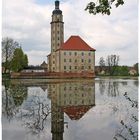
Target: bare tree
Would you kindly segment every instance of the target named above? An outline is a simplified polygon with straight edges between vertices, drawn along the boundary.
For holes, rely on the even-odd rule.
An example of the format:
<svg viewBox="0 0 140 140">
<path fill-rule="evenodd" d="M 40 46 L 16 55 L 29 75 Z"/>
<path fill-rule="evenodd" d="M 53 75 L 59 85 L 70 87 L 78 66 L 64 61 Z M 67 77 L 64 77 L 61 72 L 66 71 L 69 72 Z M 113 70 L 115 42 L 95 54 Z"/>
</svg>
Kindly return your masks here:
<svg viewBox="0 0 140 140">
<path fill-rule="evenodd" d="M 107 59 L 106 62 L 107 60 L 108 71 L 110 75 L 113 75 L 115 71 L 117 66 L 118 66 L 119 60 L 119 56 L 117 55 L 108 55 Z"/>
<path fill-rule="evenodd" d="M 103 57 L 101 57 L 99 61 L 100 71 L 102 71 L 104 69 L 105 65 L 105 61 Z"/>
</svg>

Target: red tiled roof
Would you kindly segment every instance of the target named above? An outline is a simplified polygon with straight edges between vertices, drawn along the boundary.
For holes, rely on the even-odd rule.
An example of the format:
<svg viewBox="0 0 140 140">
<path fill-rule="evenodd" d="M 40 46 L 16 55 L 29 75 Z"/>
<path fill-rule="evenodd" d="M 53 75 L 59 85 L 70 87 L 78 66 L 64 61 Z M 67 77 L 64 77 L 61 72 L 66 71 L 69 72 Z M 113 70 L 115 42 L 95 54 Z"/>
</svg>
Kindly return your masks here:
<svg viewBox="0 0 140 140">
<path fill-rule="evenodd" d="M 80 120 L 78 119 L 82 118 L 82 115 L 83 117 L 85 113 L 91 108 L 93 107 L 91 105 L 87 106 L 86 105 L 82 105 L 80 106 L 72 106 L 64 107 L 63 110 L 70 118 L 72 120 Z"/>
<path fill-rule="evenodd" d="M 79 50 L 86 51 L 95 51 L 95 49 L 91 47 L 83 40 L 78 36 L 72 36 L 64 43 L 63 43 L 59 50 L 76 50 L 81 51 Z"/>
</svg>

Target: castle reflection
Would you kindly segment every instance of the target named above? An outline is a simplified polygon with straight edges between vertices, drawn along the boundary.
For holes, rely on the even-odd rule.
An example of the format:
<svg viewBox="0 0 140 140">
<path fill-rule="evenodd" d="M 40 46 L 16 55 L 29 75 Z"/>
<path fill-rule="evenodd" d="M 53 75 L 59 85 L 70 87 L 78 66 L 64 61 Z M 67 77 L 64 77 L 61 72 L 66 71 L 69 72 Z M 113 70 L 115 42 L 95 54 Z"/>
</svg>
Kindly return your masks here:
<svg viewBox="0 0 140 140">
<path fill-rule="evenodd" d="M 64 124 L 64 113 L 66 113 L 72 121 L 73 120 L 78 120 L 84 116 L 94 105 L 95 107 L 95 82 L 93 81 L 87 81 L 83 80 L 85 81 L 73 82 L 66 82 L 52 83 L 48 85 L 48 96 L 51 100 L 51 124 L 52 140 L 63 140 Z"/>
</svg>

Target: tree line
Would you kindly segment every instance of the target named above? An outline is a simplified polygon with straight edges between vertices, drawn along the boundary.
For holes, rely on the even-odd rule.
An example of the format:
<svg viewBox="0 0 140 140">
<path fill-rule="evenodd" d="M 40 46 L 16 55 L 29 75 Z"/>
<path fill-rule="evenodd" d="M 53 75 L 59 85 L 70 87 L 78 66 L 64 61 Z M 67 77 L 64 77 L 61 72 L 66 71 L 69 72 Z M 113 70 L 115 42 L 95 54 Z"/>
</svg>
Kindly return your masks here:
<svg viewBox="0 0 140 140">
<path fill-rule="evenodd" d="M 3 73 L 10 73 L 11 71 L 18 72 L 22 70 L 24 68 L 28 66 L 28 58 L 27 54 L 24 53 L 20 44 L 21 43 L 19 43 L 11 38 L 7 37 L 6 37 L 2 39 L 2 66 L 4 69 Z"/>
<path fill-rule="evenodd" d="M 119 66 L 119 63 L 120 59 L 119 55 L 108 55 L 105 61 L 104 57 L 100 57 L 99 64 L 99 69 L 97 73 L 97 74 L 106 75 L 115 76 L 113 75 L 118 76 L 125 76 L 129 75 L 129 67 L 127 66 Z M 136 75 L 138 75 L 138 63 L 137 63 L 133 65 L 133 68 L 136 72 L 135 76 Z"/>
</svg>

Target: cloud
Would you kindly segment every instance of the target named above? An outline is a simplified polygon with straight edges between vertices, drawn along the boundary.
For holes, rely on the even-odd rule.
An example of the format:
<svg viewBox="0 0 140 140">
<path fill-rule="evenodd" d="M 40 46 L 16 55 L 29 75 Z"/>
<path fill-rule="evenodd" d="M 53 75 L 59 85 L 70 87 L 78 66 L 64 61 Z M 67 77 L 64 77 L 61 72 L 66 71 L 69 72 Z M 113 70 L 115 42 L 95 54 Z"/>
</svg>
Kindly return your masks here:
<svg viewBox="0 0 140 140">
<path fill-rule="evenodd" d="M 68 1 L 62 1 L 60 7 L 63 12 L 65 27 L 64 26 L 65 41 L 72 35 L 78 35 L 82 37 L 88 44 L 96 49 L 96 64 L 98 64 L 99 58 L 102 56 L 106 56 L 110 54 L 119 54 L 121 59 L 120 60 L 120 64 L 125 64 L 132 65 L 138 61 L 138 53 L 137 55 L 138 47 L 138 30 L 137 32 L 138 26 L 138 11 L 137 0 L 131 1 L 133 0 L 127 0 L 124 5 L 118 8 L 112 8 L 112 14 L 109 16 L 96 15 L 96 16 L 91 15 L 86 11 L 84 10 L 89 0 L 70 0 Z M 45 5 L 41 4 L 35 0 L 20 0 L 20 2 L 15 0 L 5 0 L 3 3 L 3 10 L 2 19 L 3 17 L 2 26 L 2 33 L 3 37 L 5 36 L 9 36 L 22 43 L 23 48 L 29 55 L 33 54 L 33 49 L 35 53 L 39 51 L 46 52 L 50 53 L 50 39 L 51 41 L 50 33 L 51 31 L 50 26 L 52 11 L 54 8 L 54 2 L 50 3 L 50 2 Z M 40 61 L 37 60 L 37 58 L 30 56 L 29 57 L 30 64 L 40 64 L 44 57 L 40 56 Z"/>
<path fill-rule="evenodd" d="M 28 59 L 31 61 L 29 61 L 29 65 L 40 65 L 43 61 L 47 62 L 47 55 L 45 54 L 49 54 L 49 51 L 43 51 L 29 50 L 31 51 L 26 51 L 24 52 L 28 55 Z"/>
</svg>

